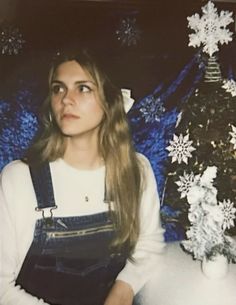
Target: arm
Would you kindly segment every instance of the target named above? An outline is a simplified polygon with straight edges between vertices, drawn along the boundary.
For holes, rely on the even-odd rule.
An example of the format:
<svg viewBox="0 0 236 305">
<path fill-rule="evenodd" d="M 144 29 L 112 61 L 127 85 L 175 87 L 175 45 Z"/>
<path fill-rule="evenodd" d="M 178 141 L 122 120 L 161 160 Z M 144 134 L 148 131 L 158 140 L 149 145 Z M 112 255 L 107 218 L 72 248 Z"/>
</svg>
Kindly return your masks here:
<svg viewBox="0 0 236 305">
<path fill-rule="evenodd" d="M 10 183 L 8 175 L 10 173 L 3 173 L 1 177 L 0 190 L 0 305 L 37 305 L 42 304 L 46 305 L 46 303 L 31 295 L 27 293 L 20 287 L 15 285 L 15 280 L 16 280 L 19 267 L 18 264 L 18 257 L 16 232 L 17 228 L 16 228 L 14 219 L 14 215 L 11 210 L 10 201 L 12 201 L 14 194 L 14 190 Z"/>
<path fill-rule="evenodd" d="M 165 247 L 163 232 L 165 231 L 161 228 L 160 215 L 160 205 L 155 178 L 150 163 L 146 158 L 142 157 L 145 171 L 146 185 L 142 198 L 140 209 L 140 233 L 133 255 L 133 261 L 128 260 L 123 270 L 119 274 L 116 281 L 104 305 L 114 304 L 131 305 L 133 300 L 133 296 L 137 293 L 150 278 L 153 273 L 153 270 L 158 269 L 158 260 Z M 127 299 L 119 302 L 118 300 L 123 293 L 123 299 L 126 295 Z"/>
</svg>

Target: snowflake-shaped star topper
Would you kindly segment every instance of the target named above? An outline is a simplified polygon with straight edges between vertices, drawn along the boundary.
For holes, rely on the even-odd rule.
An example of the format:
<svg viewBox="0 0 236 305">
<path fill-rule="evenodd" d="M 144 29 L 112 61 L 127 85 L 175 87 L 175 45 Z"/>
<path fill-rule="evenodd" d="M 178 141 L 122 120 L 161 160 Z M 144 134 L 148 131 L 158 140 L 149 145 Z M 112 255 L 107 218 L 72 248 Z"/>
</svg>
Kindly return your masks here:
<svg viewBox="0 0 236 305">
<path fill-rule="evenodd" d="M 119 25 L 119 29 L 116 30 L 117 39 L 120 41 L 121 41 L 121 45 L 126 45 L 129 47 L 133 45 L 136 45 L 138 41 L 139 41 L 141 36 L 141 32 L 138 28 L 136 22 L 136 18 L 129 18 L 129 17 L 121 20 Z"/>
<path fill-rule="evenodd" d="M 172 163 L 176 161 L 178 161 L 178 165 L 179 164 L 183 162 L 187 164 L 188 162 L 188 158 L 191 158 L 192 156 L 191 152 L 192 152 L 196 149 L 192 146 L 191 145 L 193 141 L 189 140 L 189 134 L 186 134 L 184 137 L 181 133 L 179 137 L 178 136 L 174 134 L 173 136 L 173 140 L 170 140 L 170 146 L 166 147 L 166 149 L 170 152 L 168 156 L 172 157 Z"/>
<path fill-rule="evenodd" d="M 221 11 L 218 16 L 217 10 L 214 5 L 210 0 L 206 5 L 202 7 L 203 14 L 201 18 L 198 13 L 193 15 L 194 16 L 187 17 L 188 23 L 188 27 L 196 32 L 189 35 L 189 46 L 198 47 L 203 43 L 203 51 L 211 56 L 217 51 L 219 51 L 218 44 L 228 44 L 228 42 L 232 40 L 232 34 L 234 34 L 227 29 L 226 28 L 227 25 L 234 21 L 232 17 L 232 12 L 225 11 Z"/>
</svg>

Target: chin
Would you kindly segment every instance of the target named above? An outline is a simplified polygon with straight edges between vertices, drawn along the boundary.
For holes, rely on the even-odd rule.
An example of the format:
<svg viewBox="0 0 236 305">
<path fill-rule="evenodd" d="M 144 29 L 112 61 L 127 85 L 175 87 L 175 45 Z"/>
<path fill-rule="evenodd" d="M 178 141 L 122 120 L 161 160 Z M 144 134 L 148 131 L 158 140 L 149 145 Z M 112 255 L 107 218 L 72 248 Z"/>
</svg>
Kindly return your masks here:
<svg viewBox="0 0 236 305">
<path fill-rule="evenodd" d="M 62 128 L 61 131 L 63 135 L 68 136 L 75 136 L 79 134 L 79 132 L 66 128 Z"/>
<path fill-rule="evenodd" d="M 64 136 L 71 137 L 79 137 L 86 134 L 88 132 L 84 131 L 80 130 L 82 131 L 75 130 L 63 129 L 61 130 Z"/>
</svg>

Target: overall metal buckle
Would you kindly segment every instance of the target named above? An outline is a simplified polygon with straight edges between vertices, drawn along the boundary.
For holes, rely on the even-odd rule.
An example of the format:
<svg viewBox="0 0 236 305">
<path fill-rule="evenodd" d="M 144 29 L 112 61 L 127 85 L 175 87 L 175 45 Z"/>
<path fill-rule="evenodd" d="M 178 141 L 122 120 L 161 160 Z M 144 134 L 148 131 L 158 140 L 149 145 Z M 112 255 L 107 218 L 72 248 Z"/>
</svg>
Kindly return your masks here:
<svg viewBox="0 0 236 305">
<path fill-rule="evenodd" d="M 40 212 L 42 212 L 42 216 L 44 223 L 46 227 L 51 227 L 53 224 L 53 210 L 57 209 L 57 206 L 53 206 L 55 207 L 45 208 L 40 208 L 36 207 L 35 210 L 35 211 Z M 45 215 L 48 214 L 50 215 Z M 46 212 L 47 210 L 48 212 Z M 48 210 L 49 208 L 49 211 Z"/>
</svg>

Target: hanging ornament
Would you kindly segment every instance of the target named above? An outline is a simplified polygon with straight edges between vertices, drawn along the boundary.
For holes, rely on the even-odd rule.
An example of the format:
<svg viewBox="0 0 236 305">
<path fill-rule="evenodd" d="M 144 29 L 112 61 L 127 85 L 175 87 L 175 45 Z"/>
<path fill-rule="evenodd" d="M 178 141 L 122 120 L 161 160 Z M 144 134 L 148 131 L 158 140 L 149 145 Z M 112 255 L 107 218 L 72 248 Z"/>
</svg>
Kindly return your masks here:
<svg viewBox="0 0 236 305">
<path fill-rule="evenodd" d="M 2 28 L 0 34 L 0 52 L 4 55 L 17 55 L 22 48 L 25 41 L 19 29 L 11 26 L 7 26 L 7 27 Z"/>
<path fill-rule="evenodd" d="M 232 17 L 232 12 L 225 11 L 221 11 L 218 16 L 217 10 L 214 5 L 210 0 L 206 5 L 202 7 L 202 15 L 200 18 L 199 14 L 194 14 L 193 16 L 187 17 L 188 23 L 188 27 L 196 32 L 189 35 L 189 46 L 198 47 L 203 43 L 203 51 L 211 56 L 212 56 L 214 52 L 218 51 L 218 44 L 228 44 L 229 41 L 232 41 L 232 34 L 234 34 L 227 29 L 226 30 L 226 26 L 234 21 Z"/>
<path fill-rule="evenodd" d="M 234 221 L 236 218 L 236 208 L 234 207 L 234 203 L 229 200 L 230 199 L 225 200 L 224 198 L 223 202 L 219 202 L 220 209 L 222 210 L 223 216 L 224 217 L 223 224 L 222 226 L 223 230 L 229 229 L 232 227 L 234 227 Z"/>
<path fill-rule="evenodd" d="M 187 196 L 188 192 L 192 185 L 194 181 L 194 173 L 192 172 L 189 174 L 187 174 L 184 170 L 184 172 L 183 176 L 179 176 L 179 180 L 175 182 L 177 184 L 178 188 L 178 192 L 181 193 L 180 199 L 181 198 L 183 198 Z"/>
<path fill-rule="evenodd" d="M 191 158 L 192 156 L 191 152 L 192 152 L 196 149 L 192 146 L 191 145 L 193 141 L 189 140 L 189 134 L 187 134 L 184 136 L 181 134 L 178 136 L 174 134 L 173 136 L 173 140 L 170 140 L 170 145 L 167 147 L 166 148 L 169 152 L 168 156 L 172 157 L 172 163 L 178 161 L 178 165 L 179 164 L 183 162 L 186 164 L 188 164 L 188 158 Z"/>
<path fill-rule="evenodd" d="M 130 18 L 129 17 L 122 19 L 120 22 L 118 30 L 116 30 L 117 39 L 120 41 L 122 46 L 126 45 L 127 46 L 129 47 L 133 45 L 137 45 L 137 42 L 140 40 L 141 32 L 137 27 L 136 18 Z"/>
<path fill-rule="evenodd" d="M 144 117 L 145 118 L 145 122 L 153 123 L 156 122 L 160 122 L 161 118 L 165 111 L 165 107 L 163 106 L 163 102 L 159 99 L 161 98 L 156 98 L 152 95 L 150 96 L 149 96 L 145 99 L 145 103 L 143 105 L 140 109 L 140 111 Z"/>
</svg>

